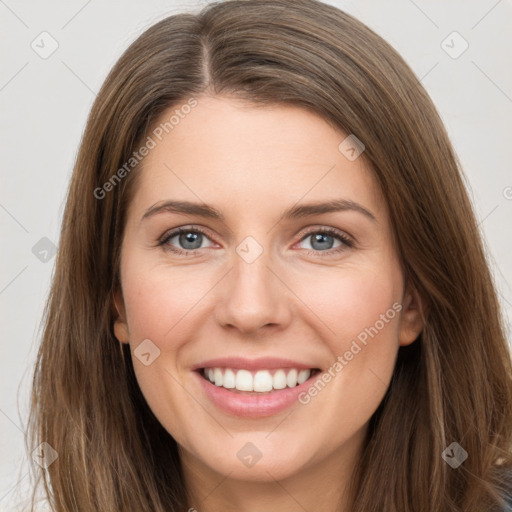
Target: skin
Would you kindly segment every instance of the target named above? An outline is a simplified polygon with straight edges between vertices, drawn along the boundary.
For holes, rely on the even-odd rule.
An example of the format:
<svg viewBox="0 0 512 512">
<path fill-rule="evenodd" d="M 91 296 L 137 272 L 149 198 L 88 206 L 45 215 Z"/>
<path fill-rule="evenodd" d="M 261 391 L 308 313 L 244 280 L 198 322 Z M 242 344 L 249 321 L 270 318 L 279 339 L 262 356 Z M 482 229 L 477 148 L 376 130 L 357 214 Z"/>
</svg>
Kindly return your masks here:
<svg viewBox="0 0 512 512">
<path fill-rule="evenodd" d="M 394 243 L 386 203 L 363 156 L 351 162 L 337 149 L 346 136 L 315 114 L 293 106 L 258 107 L 227 97 L 198 97 L 198 105 L 146 156 L 138 186 L 129 208 L 121 252 L 121 285 L 114 302 L 119 314 L 113 329 L 119 342 L 131 344 L 132 353 L 142 341 L 149 338 L 161 353 L 148 367 L 132 357 L 137 379 L 146 400 L 163 426 L 178 442 L 192 507 L 201 512 L 219 510 L 244 512 L 314 510 L 319 511 L 348 510 L 347 482 L 361 451 L 368 423 L 385 394 L 391 378 L 399 346 L 412 343 L 421 331 L 421 304 L 414 290 L 406 289 Z M 372 325 L 396 303 L 404 306 L 306 406 L 298 403 L 284 412 L 266 418 L 248 419 L 221 412 L 204 394 L 190 367 L 206 359 L 229 356 L 255 357 L 270 356 L 305 361 L 325 371 L 350 348 L 352 341 L 366 328 Z M 341 198 L 355 201 L 375 215 L 375 221 L 356 211 L 339 211 L 290 220 L 281 219 L 281 212 L 294 205 Z M 224 221 L 168 212 L 141 219 L 149 208 L 169 198 L 211 204 L 225 214 Z M 177 227 L 202 227 L 207 233 L 195 255 L 179 255 L 157 245 L 161 236 Z M 249 265 L 235 250 L 250 235 L 263 247 L 263 253 Z M 355 242 L 351 248 L 335 237 L 318 246 L 311 235 L 331 226 Z M 236 453 L 249 441 L 263 454 L 260 460 L 250 468 L 241 463 Z M 186 250 L 181 239 L 176 235 L 166 245 Z M 168 119 L 175 106 L 161 118 Z"/>
</svg>

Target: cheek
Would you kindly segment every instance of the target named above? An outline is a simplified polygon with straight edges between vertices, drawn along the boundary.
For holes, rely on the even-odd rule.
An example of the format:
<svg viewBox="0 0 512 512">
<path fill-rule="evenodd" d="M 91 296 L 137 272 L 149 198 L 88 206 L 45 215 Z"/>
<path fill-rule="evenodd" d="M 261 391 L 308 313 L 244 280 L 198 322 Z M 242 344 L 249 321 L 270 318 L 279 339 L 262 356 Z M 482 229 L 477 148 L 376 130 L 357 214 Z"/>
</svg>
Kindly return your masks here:
<svg viewBox="0 0 512 512">
<path fill-rule="evenodd" d="M 397 334 L 396 308 L 401 298 L 401 275 L 391 264 L 384 269 L 365 268 L 357 269 L 341 269 L 337 272 L 330 268 L 330 272 L 312 274 L 309 278 L 295 279 L 295 288 L 297 295 L 301 297 L 306 305 L 313 313 L 310 317 L 317 327 L 322 326 L 322 331 L 334 352 L 338 354 L 348 348 L 347 343 L 359 336 L 364 339 L 364 333 L 375 326 L 383 338 L 393 338 L 392 333 Z"/>
<path fill-rule="evenodd" d="M 207 276 L 197 275 L 196 271 L 191 269 L 153 268 L 140 267 L 136 270 L 130 271 L 128 264 L 123 282 L 123 291 L 127 312 L 128 325 L 130 333 L 130 341 L 136 344 L 146 338 L 151 340 L 162 349 L 169 350 L 176 348 L 175 344 L 194 328 L 194 323 L 187 320 L 194 315 L 201 306 L 201 299 L 211 287 Z"/>
<path fill-rule="evenodd" d="M 326 417 L 337 418 L 337 424 L 345 426 L 347 432 L 354 427 L 353 422 L 368 420 L 382 399 L 391 379 L 398 349 L 398 339 L 401 304 L 401 273 L 390 264 L 385 270 L 374 271 L 368 267 L 365 271 L 352 270 L 323 278 L 317 274 L 314 287 L 305 287 L 298 293 L 314 314 L 310 316 L 317 332 L 321 330 L 324 334 L 323 339 L 331 354 L 331 360 L 318 385 L 311 388 L 303 398 L 302 403 L 310 403 L 315 412 L 310 418 Z M 345 415 L 347 410 L 351 411 L 350 416 Z M 324 398 L 316 400 L 320 394 Z"/>
<path fill-rule="evenodd" d="M 208 290 L 207 282 L 200 277 L 190 278 L 194 270 L 175 269 L 161 266 L 151 267 L 145 266 L 143 260 L 126 260 L 122 281 L 134 370 L 141 391 L 149 407 L 168 431 L 178 439 L 186 439 L 186 430 L 183 426 L 189 424 L 190 409 L 183 404 L 190 403 L 183 367 L 180 363 L 181 348 L 193 337 L 197 327 L 194 317 L 201 305 L 200 300 Z M 147 366 L 138 360 L 139 347 L 146 340 L 150 340 L 151 361 Z"/>
</svg>

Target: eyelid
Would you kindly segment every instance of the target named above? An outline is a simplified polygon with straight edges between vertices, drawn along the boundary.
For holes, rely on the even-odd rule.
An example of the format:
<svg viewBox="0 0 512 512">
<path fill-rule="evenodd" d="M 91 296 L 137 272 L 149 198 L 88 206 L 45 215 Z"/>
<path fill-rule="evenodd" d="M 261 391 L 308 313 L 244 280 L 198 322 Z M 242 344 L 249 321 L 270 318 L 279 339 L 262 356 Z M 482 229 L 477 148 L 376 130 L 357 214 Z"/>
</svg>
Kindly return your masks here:
<svg viewBox="0 0 512 512">
<path fill-rule="evenodd" d="M 299 241 L 302 241 L 305 237 L 318 232 L 326 232 L 330 234 L 334 235 L 347 240 L 354 244 L 356 241 L 354 237 L 343 230 L 336 228 L 332 226 L 324 225 L 313 225 L 302 229 L 299 233 Z"/>
<path fill-rule="evenodd" d="M 167 230 L 158 238 L 158 245 L 162 245 L 166 243 L 170 239 L 184 232 L 197 232 L 202 234 L 211 240 L 212 242 L 217 243 L 211 235 L 207 229 L 197 225 L 184 225 L 186 226 L 181 226 Z"/>
</svg>

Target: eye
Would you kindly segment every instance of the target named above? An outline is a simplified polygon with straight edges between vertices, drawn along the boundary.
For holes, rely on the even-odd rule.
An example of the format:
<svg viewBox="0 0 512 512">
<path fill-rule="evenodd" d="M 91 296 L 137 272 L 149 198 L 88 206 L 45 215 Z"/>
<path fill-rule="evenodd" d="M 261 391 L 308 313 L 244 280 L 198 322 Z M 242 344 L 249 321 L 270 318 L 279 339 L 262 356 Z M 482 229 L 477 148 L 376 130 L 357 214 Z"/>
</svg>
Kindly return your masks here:
<svg viewBox="0 0 512 512">
<path fill-rule="evenodd" d="M 354 244 L 348 236 L 341 232 L 333 228 L 321 228 L 323 229 L 310 230 L 301 240 L 301 242 L 308 241 L 310 247 L 305 249 L 314 249 L 312 250 L 307 250 L 307 253 L 317 255 L 320 253 L 326 253 L 331 254 L 340 252 L 349 248 L 354 247 Z"/>
<path fill-rule="evenodd" d="M 163 235 L 158 244 L 160 246 L 164 247 L 165 250 L 169 250 L 176 253 L 189 255 L 193 252 L 198 252 L 196 250 L 206 248 L 202 245 L 204 241 L 209 239 L 204 231 L 196 227 L 192 228 L 188 227 L 181 227 Z"/>
<path fill-rule="evenodd" d="M 162 246 L 166 250 L 179 254 L 190 256 L 194 255 L 201 249 L 212 246 L 202 246 L 206 240 L 210 240 L 205 231 L 197 227 L 180 227 L 164 234 L 158 242 L 158 246 Z M 349 248 L 354 247 L 354 242 L 344 233 L 333 228 L 316 229 L 308 232 L 304 235 L 299 243 L 309 242 L 309 248 L 306 247 L 306 254 L 319 255 L 322 253 L 329 255 L 340 252 Z"/>
</svg>

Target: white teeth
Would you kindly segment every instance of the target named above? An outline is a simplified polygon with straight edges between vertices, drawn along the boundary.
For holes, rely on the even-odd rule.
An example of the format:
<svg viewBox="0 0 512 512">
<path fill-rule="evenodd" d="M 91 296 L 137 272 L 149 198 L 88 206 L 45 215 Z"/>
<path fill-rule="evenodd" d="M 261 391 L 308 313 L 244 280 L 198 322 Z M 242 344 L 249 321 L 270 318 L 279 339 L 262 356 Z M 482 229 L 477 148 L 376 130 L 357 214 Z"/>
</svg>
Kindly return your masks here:
<svg viewBox="0 0 512 512">
<path fill-rule="evenodd" d="M 295 387 L 297 384 L 297 377 L 298 373 L 296 369 L 291 369 L 287 375 L 287 383 L 288 387 Z"/>
<path fill-rule="evenodd" d="M 253 390 L 257 392 L 264 392 L 271 391 L 273 386 L 273 379 L 269 371 L 265 370 L 257 371 L 253 379 Z"/>
<path fill-rule="evenodd" d="M 236 383 L 235 374 L 232 369 L 226 369 L 224 373 L 223 383 L 223 387 L 230 389 L 235 388 Z"/>
<path fill-rule="evenodd" d="M 205 368 L 202 373 L 209 381 L 217 386 L 242 391 L 267 392 L 284 389 L 287 387 L 292 388 L 305 382 L 311 377 L 312 369 L 276 369 L 272 375 L 272 370 L 258 370 L 254 374 L 247 370 L 243 369 L 237 370 L 235 369 L 215 367 L 217 368 Z"/>
<path fill-rule="evenodd" d="M 286 388 L 287 384 L 286 375 L 284 371 L 285 370 L 277 370 L 273 377 L 273 388 L 276 389 L 282 389 Z"/>
<path fill-rule="evenodd" d="M 304 382 L 309 378 L 311 374 L 311 370 L 307 369 L 302 369 L 304 370 L 300 370 L 297 380 L 298 384 L 302 384 Z"/>
<path fill-rule="evenodd" d="M 235 386 L 237 390 L 244 391 L 253 391 L 253 379 L 252 375 L 249 371 L 245 370 L 239 370 L 236 375 Z"/>
<path fill-rule="evenodd" d="M 223 373 L 221 369 L 219 368 L 215 368 L 214 371 L 214 379 L 215 385 L 220 386 L 224 385 L 223 384 Z"/>
</svg>

